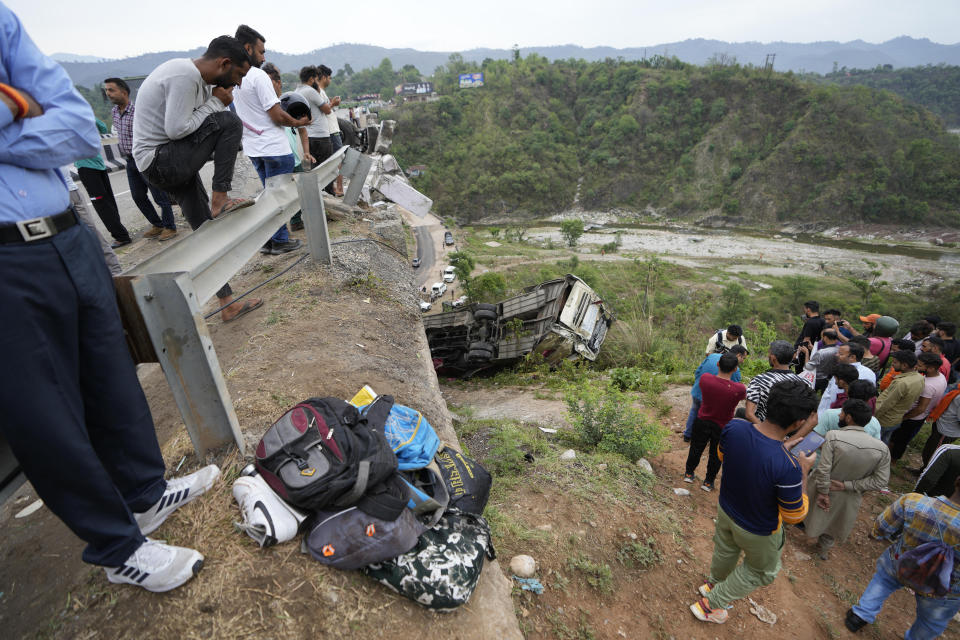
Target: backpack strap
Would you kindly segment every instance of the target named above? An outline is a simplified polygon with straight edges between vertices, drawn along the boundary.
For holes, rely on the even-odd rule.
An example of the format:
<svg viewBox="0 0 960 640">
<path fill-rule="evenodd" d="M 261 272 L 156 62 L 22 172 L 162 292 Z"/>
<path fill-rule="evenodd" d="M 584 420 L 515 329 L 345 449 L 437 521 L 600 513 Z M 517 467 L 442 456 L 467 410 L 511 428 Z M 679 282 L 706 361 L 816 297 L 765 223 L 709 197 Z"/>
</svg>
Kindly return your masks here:
<svg viewBox="0 0 960 640">
<path fill-rule="evenodd" d="M 409 492 L 396 476 L 394 476 L 369 490 L 356 504 L 357 508 L 369 515 L 391 522 L 396 520 L 406 507 L 409 499 Z"/>
<path fill-rule="evenodd" d="M 414 502 L 413 512 L 418 515 L 429 515 L 427 527 L 431 528 L 439 522 L 449 504 L 449 493 L 438 465 L 434 459 L 428 465 L 417 472 L 423 472 L 431 474 L 432 482 L 424 482 L 418 481 L 414 478 L 409 479 L 404 475 L 399 476 L 404 481 L 416 490 L 410 492 L 410 501 Z M 422 488 L 425 487 L 431 489 L 433 496 Z M 422 493 L 427 497 L 420 497 L 417 492 Z"/>
<path fill-rule="evenodd" d="M 337 506 L 351 506 L 357 503 L 367 490 L 370 474 L 371 461 L 367 460 L 360 460 L 357 466 L 357 477 L 353 486 L 349 492 L 336 501 Z"/>
<path fill-rule="evenodd" d="M 362 413 L 362 417 L 366 422 L 368 426 L 382 434 L 388 417 L 394 404 L 394 398 L 389 395 L 380 395 L 371 404 L 366 407 Z"/>
</svg>

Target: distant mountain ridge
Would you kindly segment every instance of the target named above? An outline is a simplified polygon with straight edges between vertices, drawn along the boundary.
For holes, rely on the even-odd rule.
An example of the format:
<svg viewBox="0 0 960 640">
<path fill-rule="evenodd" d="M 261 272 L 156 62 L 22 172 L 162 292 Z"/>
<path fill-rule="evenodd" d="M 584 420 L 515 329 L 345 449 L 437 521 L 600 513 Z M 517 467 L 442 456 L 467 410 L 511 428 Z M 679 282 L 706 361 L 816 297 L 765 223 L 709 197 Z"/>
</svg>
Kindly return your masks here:
<svg viewBox="0 0 960 640">
<path fill-rule="evenodd" d="M 591 61 L 622 57 L 626 60 L 638 60 L 656 55 L 674 56 L 688 63 L 702 64 L 718 53 L 735 57 L 739 63 L 762 66 L 767 54 L 776 54 L 774 69 L 781 71 L 831 72 L 834 66 L 866 69 L 888 64 L 896 68 L 939 64 L 960 65 L 960 43 L 945 44 L 903 36 L 878 44 L 857 40 L 843 43 L 834 41 L 807 43 L 774 42 L 770 43 L 750 42 L 733 43 L 699 38 L 645 47 L 622 48 L 567 45 L 519 48 L 522 56 L 535 53 L 553 61 L 573 58 Z M 268 50 L 267 58 L 284 71 L 295 71 L 304 65 L 322 63 L 336 70 L 348 63 L 356 71 L 378 65 L 385 58 L 389 58 L 395 69 L 411 63 L 424 75 L 431 75 L 437 67 L 446 63 L 452 52 L 434 52 L 403 48 L 388 48 L 363 44 L 338 44 L 301 54 L 287 54 Z M 96 62 L 61 61 L 74 83 L 83 86 L 94 86 L 108 76 L 131 76 L 146 75 L 164 61 L 179 57 L 197 57 L 203 49 L 149 53 L 134 57 Z M 510 59 L 514 53 L 508 49 L 477 48 L 461 52 L 465 61 L 481 62 L 485 59 Z M 65 58 L 96 57 L 74 54 L 54 54 Z"/>
</svg>

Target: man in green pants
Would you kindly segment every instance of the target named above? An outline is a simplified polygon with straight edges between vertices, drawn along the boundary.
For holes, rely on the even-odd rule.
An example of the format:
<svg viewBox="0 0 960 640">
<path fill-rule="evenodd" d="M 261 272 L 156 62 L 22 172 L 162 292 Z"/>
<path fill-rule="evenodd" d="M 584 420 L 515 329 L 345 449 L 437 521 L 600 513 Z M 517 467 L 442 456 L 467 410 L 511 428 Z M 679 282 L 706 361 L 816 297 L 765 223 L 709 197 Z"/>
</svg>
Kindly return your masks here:
<svg viewBox="0 0 960 640">
<path fill-rule="evenodd" d="M 724 465 L 714 540 L 715 547 L 708 581 L 699 587 L 701 598 L 689 606 L 695 617 L 704 622 L 724 623 L 727 619 L 729 604 L 748 595 L 757 588 L 772 583 L 781 568 L 780 557 L 785 538 L 783 523 L 793 524 L 801 522 L 807 513 L 806 477 L 816 458 L 815 454 L 795 456 L 783 445 L 787 435 L 799 429 L 817 409 L 817 400 L 813 389 L 801 380 L 784 380 L 774 385 L 769 392 L 765 420 L 756 424 L 735 418 L 722 430 L 719 453 Z M 742 553 L 744 557 L 743 563 L 738 565 Z"/>
</svg>

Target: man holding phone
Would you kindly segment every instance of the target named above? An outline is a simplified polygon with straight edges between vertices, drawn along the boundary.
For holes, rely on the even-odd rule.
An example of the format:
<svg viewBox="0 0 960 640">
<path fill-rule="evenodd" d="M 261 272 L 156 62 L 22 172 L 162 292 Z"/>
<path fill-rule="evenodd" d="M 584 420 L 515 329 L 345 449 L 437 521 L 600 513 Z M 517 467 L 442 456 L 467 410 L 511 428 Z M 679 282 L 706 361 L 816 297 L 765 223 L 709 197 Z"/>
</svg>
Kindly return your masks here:
<svg viewBox="0 0 960 640">
<path fill-rule="evenodd" d="M 852 400 L 845 401 L 840 414 L 841 428 L 827 432 L 817 465 L 812 472 L 808 492 L 810 502 L 814 503 L 805 521 L 805 533 L 811 539 L 818 539 L 818 556 L 824 560 L 828 559 L 829 551 L 837 541 L 844 542 L 855 524 L 864 492 L 881 490 L 888 485 L 890 470 L 890 451 L 880 440 L 868 434 L 863 428 L 872 420 L 872 412 L 865 400 Z"/>
<path fill-rule="evenodd" d="M 767 398 L 764 419 L 756 424 L 740 419 L 732 419 L 722 431 L 718 454 L 725 464 L 715 528 L 713 557 L 708 581 L 699 587 L 701 598 L 689 606 L 695 617 L 703 622 L 724 623 L 728 618 L 727 606 L 739 599 L 745 598 L 756 589 L 773 582 L 781 566 L 781 554 L 785 539 L 783 523 L 794 524 L 802 521 L 808 512 L 807 475 L 815 460 L 814 454 L 795 456 L 784 447 L 784 439 L 814 418 L 817 402 L 814 390 L 801 379 L 785 379 L 773 385 Z"/>
</svg>

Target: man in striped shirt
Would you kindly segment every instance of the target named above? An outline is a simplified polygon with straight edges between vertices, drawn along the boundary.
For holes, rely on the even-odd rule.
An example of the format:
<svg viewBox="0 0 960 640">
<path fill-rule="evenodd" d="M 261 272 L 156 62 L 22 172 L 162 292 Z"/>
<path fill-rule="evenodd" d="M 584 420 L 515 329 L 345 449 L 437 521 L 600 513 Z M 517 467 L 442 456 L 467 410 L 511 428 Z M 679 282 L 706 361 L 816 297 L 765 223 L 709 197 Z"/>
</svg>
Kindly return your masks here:
<svg viewBox="0 0 960 640">
<path fill-rule="evenodd" d="M 753 378 L 747 388 L 746 403 L 746 419 L 756 424 L 764 421 L 766 413 L 766 408 L 769 392 L 776 383 L 786 380 L 803 381 L 800 377 L 790 371 L 790 364 L 793 360 L 796 351 L 786 340 L 776 340 L 769 345 L 768 358 L 771 368 Z"/>
<path fill-rule="evenodd" d="M 885 509 L 876 520 L 872 535 L 876 539 L 898 540 L 885 550 L 878 560 L 875 574 L 858 602 L 847 613 L 845 624 L 850 631 L 855 632 L 875 620 L 887 598 L 903 586 L 897 579 L 897 560 L 905 553 L 925 543 L 941 541 L 954 549 L 955 558 L 960 557 L 960 477 L 954 483 L 952 496 L 926 497 L 916 493 L 906 494 Z M 938 598 L 915 593 L 917 618 L 904 637 L 908 639 L 934 638 L 940 635 L 960 609 L 960 563 L 955 559 L 950 579 L 950 591 L 946 596 Z"/>
<path fill-rule="evenodd" d="M 147 238 L 156 238 L 161 241 L 166 241 L 176 236 L 177 230 L 170 198 L 163 190 L 148 184 L 134 162 L 132 154 L 133 144 L 133 124 L 136 105 L 130 100 L 130 87 L 122 78 L 113 77 L 104 80 L 104 93 L 113 105 L 112 111 L 113 131 L 118 136 L 119 150 L 126 164 L 126 172 L 132 198 L 143 215 L 153 227 L 143 235 Z M 148 196 L 148 190 L 160 207 L 162 216 L 159 216 Z"/>
<path fill-rule="evenodd" d="M 725 465 L 720 493 L 714 540 L 714 552 L 708 581 L 699 587 L 701 598 L 689 607 L 700 621 L 724 623 L 728 615 L 726 608 L 732 602 L 747 596 L 756 589 L 773 582 L 781 566 L 780 558 L 785 539 L 783 523 L 794 524 L 802 521 L 808 512 L 806 477 L 815 460 L 815 454 L 796 457 L 784 447 L 786 435 L 797 430 L 815 414 L 817 402 L 813 389 L 802 380 L 789 379 L 777 383 L 770 389 L 765 405 L 765 420 L 755 424 L 739 419 L 730 420 L 722 433 L 718 452 Z M 738 565 L 741 553 L 744 557 L 743 563 Z"/>
</svg>

